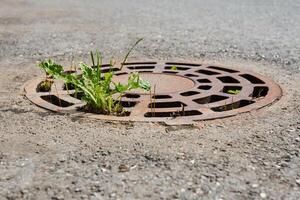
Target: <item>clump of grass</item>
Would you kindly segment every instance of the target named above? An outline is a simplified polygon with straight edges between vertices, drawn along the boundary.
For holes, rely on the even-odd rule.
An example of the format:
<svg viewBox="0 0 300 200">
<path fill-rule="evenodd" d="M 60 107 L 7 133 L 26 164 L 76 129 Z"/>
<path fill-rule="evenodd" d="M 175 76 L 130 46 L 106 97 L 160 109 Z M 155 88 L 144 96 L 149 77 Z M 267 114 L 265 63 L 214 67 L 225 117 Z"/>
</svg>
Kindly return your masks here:
<svg viewBox="0 0 300 200">
<path fill-rule="evenodd" d="M 84 108 L 85 111 L 104 114 L 111 115 L 122 115 L 123 111 L 121 104 L 121 99 L 124 94 L 128 91 L 134 89 L 143 89 L 149 91 L 151 87 L 149 83 L 145 80 L 141 79 L 138 72 L 134 72 L 129 75 L 128 80 L 126 84 L 117 83 L 113 82 L 114 71 L 112 70 L 114 63 L 110 61 L 110 71 L 102 74 L 102 58 L 99 52 L 97 50 L 96 53 L 91 52 L 92 67 L 83 62 L 78 65 L 82 72 L 82 75 L 66 73 L 64 71 L 63 66 L 56 63 L 51 60 L 43 61 L 39 64 L 39 67 L 44 70 L 47 74 L 51 76 L 55 79 L 59 79 L 63 80 L 66 84 L 70 84 L 74 85 L 76 92 L 82 92 L 83 94 L 82 100 L 86 102 L 86 106 Z M 126 61 L 129 54 L 126 54 L 125 58 L 121 64 L 121 68 Z M 137 44 L 140 40 L 138 40 L 133 47 Z M 133 48 L 131 48 L 129 52 L 130 53 Z"/>
<path fill-rule="evenodd" d="M 51 89 L 52 83 L 53 85 L 53 80 L 51 79 L 45 78 L 47 79 L 43 81 L 39 84 L 38 89 L 38 91 L 43 92 L 49 92 Z"/>
</svg>

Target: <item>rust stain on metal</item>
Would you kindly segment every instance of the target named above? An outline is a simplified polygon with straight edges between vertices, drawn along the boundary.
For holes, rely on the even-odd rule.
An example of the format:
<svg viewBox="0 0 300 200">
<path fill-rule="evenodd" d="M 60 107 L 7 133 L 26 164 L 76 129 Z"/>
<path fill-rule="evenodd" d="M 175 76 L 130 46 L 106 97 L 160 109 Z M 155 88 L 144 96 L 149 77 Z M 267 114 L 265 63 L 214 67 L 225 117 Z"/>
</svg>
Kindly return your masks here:
<svg viewBox="0 0 300 200">
<path fill-rule="evenodd" d="M 78 108 L 82 107 L 85 104 L 79 98 L 75 98 L 75 90 L 66 90 L 62 81 L 55 80 L 54 85 L 49 92 L 38 92 L 37 87 L 43 80 L 43 78 L 34 79 L 25 84 L 24 88 L 26 97 L 35 104 L 43 108 L 56 112 L 66 112 L 92 118 L 110 120 L 133 121 L 142 121 L 163 122 L 174 125 L 179 124 L 190 124 L 196 121 L 228 117 L 260 108 L 270 104 L 281 97 L 282 92 L 279 86 L 271 80 L 263 76 L 253 72 L 233 69 L 217 65 L 211 65 L 199 63 L 161 62 L 136 62 L 126 63 L 120 71 L 118 67 L 114 68 L 115 74 L 113 81 L 118 82 L 123 82 L 127 81 L 128 75 L 135 71 L 139 72 L 142 78 L 149 81 L 155 88 L 155 93 L 147 93 L 141 90 L 134 90 L 129 92 L 123 97 L 124 109 L 130 115 L 121 117 L 79 112 Z M 107 67 L 103 67 L 103 72 L 107 71 Z"/>
</svg>

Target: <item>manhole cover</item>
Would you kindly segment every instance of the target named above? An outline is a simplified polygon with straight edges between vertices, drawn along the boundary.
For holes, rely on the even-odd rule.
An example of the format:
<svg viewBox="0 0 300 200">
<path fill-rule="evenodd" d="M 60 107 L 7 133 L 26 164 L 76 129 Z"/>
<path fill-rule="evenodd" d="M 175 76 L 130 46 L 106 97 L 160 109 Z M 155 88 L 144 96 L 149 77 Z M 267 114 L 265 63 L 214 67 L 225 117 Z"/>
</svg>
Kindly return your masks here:
<svg viewBox="0 0 300 200">
<path fill-rule="evenodd" d="M 227 68 L 217 65 L 212 65 L 192 63 L 162 62 L 133 62 L 125 64 L 121 71 L 118 67 L 112 68 L 115 72 L 114 82 L 126 82 L 130 72 L 138 71 L 143 79 L 149 81 L 152 86 L 152 93 L 146 93 L 141 90 L 134 90 L 127 93 L 122 99 L 122 104 L 128 116 L 111 116 L 88 113 L 84 113 L 78 110 L 85 104 L 80 99 L 80 94 L 75 95 L 75 91 L 70 87 L 68 91 L 63 81 L 55 80 L 50 92 L 40 92 L 36 89 L 45 78 L 39 78 L 32 80 L 25 84 L 25 91 L 27 98 L 35 104 L 46 109 L 57 112 L 70 112 L 78 115 L 100 119 L 131 121 L 145 121 L 164 122 L 168 124 L 187 124 L 195 121 L 227 117 L 260 108 L 269 104 L 280 98 L 281 94 L 281 88 L 268 78 L 252 72 Z M 109 69 L 109 65 L 104 65 L 102 70 L 105 74 Z"/>
</svg>

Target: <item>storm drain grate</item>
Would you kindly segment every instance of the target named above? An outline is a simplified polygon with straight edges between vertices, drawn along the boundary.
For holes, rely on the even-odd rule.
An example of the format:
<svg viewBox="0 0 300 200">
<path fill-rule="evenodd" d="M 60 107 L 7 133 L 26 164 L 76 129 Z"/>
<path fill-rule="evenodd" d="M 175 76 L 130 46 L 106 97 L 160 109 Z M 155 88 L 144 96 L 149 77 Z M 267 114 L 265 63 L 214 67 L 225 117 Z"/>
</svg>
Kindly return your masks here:
<svg viewBox="0 0 300 200">
<path fill-rule="evenodd" d="M 25 90 L 27 98 L 40 107 L 57 112 L 70 112 L 78 115 L 100 119 L 130 121 L 145 121 L 164 122 L 168 124 L 187 124 L 195 121 L 227 117 L 263 107 L 273 102 L 281 97 L 281 90 L 279 86 L 269 79 L 258 74 L 248 71 L 231 69 L 221 66 L 191 63 L 163 62 L 127 62 L 121 71 L 118 67 L 113 67 L 115 74 L 114 81 L 126 83 L 128 76 L 131 72 L 138 71 L 143 79 L 149 81 L 152 86 L 152 92 L 150 93 L 140 90 L 133 90 L 123 96 L 121 104 L 124 108 L 126 115 L 122 116 L 111 116 L 88 113 L 81 112 L 79 108 L 85 104 L 81 100 L 82 93 L 77 93 L 71 85 L 66 86 L 62 81 L 55 80 L 49 92 L 41 92 L 37 89 L 43 78 L 34 79 L 25 84 Z M 110 70 L 108 65 L 104 65 L 102 69 L 104 73 Z M 68 71 L 68 73 L 80 73 L 80 71 Z"/>
</svg>

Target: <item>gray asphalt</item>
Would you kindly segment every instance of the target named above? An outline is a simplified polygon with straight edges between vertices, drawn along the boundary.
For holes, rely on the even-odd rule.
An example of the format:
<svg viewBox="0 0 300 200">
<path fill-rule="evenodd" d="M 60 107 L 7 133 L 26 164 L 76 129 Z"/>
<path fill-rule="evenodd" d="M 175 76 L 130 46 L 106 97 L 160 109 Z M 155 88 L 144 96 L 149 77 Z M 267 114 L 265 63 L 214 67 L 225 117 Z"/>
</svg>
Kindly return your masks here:
<svg viewBox="0 0 300 200">
<path fill-rule="evenodd" d="M 299 199 L 300 193 L 300 72 L 300 0 L 251 0 L 246 1 L 236 0 L 88 0 L 0 0 L 0 199 L 182 199 Z M 32 104 L 20 94 L 21 86 L 27 81 L 43 73 L 36 67 L 36 61 L 48 58 L 52 58 L 69 66 L 73 56 L 76 63 L 87 59 L 90 50 L 99 49 L 107 59 L 112 58 L 121 59 L 131 44 L 141 37 L 145 39 L 131 55 L 131 59 L 197 60 L 211 62 L 215 61 L 252 70 L 274 79 L 283 89 L 284 95 L 280 101 L 261 110 L 231 118 L 212 121 L 200 122 L 198 127 L 176 127 L 147 123 L 121 123 L 72 118 L 67 115 L 55 114 L 43 111 Z"/>
<path fill-rule="evenodd" d="M 133 0 L 125 0 L 121 1 L 115 0 L 92 0 L 87 2 L 67 0 L 61 1 L 57 0 L 49 1 L 17 1 L 11 2 L 2 0 L 0 11 L 1 21 L 1 46 L 0 53 L 1 57 L 14 56 L 19 57 L 43 59 L 50 56 L 75 56 L 86 53 L 93 49 L 99 49 L 108 57 L 122 57 L 128 48 L 137 38 L 141 37 L 145 39 L 135 55 L 139 57 L 156 58 L 212 58 L 221 57 L 226 58 L 230 57 L 254 60 L 263 60 L 272 61 L 281 65 L 289 70 L 299 70 L 298 61 L 299 63 L 300 2 L 289 0 L 243 1 L 235 0 L 222 1 L 214 0 L 210 1 L 202 0 L 179 0 L 167 1 L 153 0 L 149 1 Z"/>
</svg>

